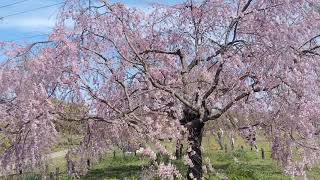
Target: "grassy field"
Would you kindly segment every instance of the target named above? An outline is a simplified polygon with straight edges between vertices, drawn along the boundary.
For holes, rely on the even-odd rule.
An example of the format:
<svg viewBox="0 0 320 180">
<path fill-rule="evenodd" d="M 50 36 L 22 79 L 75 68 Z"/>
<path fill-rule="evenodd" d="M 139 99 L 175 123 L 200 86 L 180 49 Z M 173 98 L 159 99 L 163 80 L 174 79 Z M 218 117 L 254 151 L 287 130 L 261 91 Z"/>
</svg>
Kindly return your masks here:
<svg viewBox="0 0 320 180">
<path fill-rule="evenodd" d="M 219 180 L 226 176 L 230 180 L 289 180 L 291 177 L 284 176 L 280 168 L 278 167 L 276 162 L 271 159 L 270 149 L 267 142 L 260 136 L 257 140 L 260 152 L 252 151 L 241 138 L 237 138 L 235 150 L 230 152 L 230 146 L 228 151 L 220 150 L 218 145 L 215 141 L 213 137 L 210 136 L 203 139 L 203 150 L 204 162 L 206 162 L 209 158 L 214 167 L 215 172 L 210 174 L 205 174 L 205 179 Z M 90 170 L 87 176 L 80 178 L 84 180 L 111 180 L 115 179 L 128 180 L 141 179 L 140 177 L 142 168 L 148 166 L 149 162 L 146 160 L 142 161 L 138 156 L 131 156 L 123 157 L 123 154 L 119 150 L 114 158 L 113 153 L 107 154 L 102 158 L 101 162 L 93 166 Z M 59 157 L 51 160 L 49 163 L 49 167 L 50 171 L 54 171 L 56 167 L 59 167 L 61 173 L 58 179 L 68 179 L 66 173 L 65 161 L 63 157 Z M 315 180 L 320 180 L 320 168 L 315 168 L 308 172 L 308 179 Z M 184 164 L 183 160 L 178 160 L 173 162 L 178 168 L 183 175 L 185 175 L 187 170 L 186 166 Z M 265 150 L 266 159 L 261 159 L 261 147 Z M 166 146 L 173 151 L 174 143 L 165 143 Z M 35 176 L 31 176 L 25 179 L 34 179 Z"/>
<path fill-rule="evenodd" d="M 262 148 L 265 150 L 266 159 L 261 159 L 261 152 L 251 151 L 249 147 L 244 142 L 242 139 L 238 138 L 235 150 L 226 152 L 224 150 L 220 150 L 213 137 L 205 137 L 203 141 L 204 159 L 209 158 L 216 172 L 206 175 L 205 179 L 219 180 L 223 177 L 227 177 L 232 180 L 289 180 L 291 177 L 284 176 L 280 168 L 278 167 L 276 162 L 271 159 L 271 155 L 270 148 L 267 143 L 262 137 L 258 138 L 258 143 L 259 149 Z M 135 179 L 140 179 L 141 168 L 149 163 L 145 161 L 140 161 L 138 157 L 127 157 L 125 160 L 119 153 L 115 159 L 112 154 L 108 154 L 101 163 L 93 167 L 88 175 L 82 179 L 86 180 L 103 179 L 107 180 L 112 179 L 126 179 L 130 180 Z M 308 172 L 308 179 L 320 180 L 320 168 L 315 168 Z M 182 160 L 181 160 L 174 162 L 182 173 L 184 176 L 187 170 Z M 295 179 L 301 179 L 300 177 Z M 243 149 L 240 147 L 243 146 Z"/>
</svg>

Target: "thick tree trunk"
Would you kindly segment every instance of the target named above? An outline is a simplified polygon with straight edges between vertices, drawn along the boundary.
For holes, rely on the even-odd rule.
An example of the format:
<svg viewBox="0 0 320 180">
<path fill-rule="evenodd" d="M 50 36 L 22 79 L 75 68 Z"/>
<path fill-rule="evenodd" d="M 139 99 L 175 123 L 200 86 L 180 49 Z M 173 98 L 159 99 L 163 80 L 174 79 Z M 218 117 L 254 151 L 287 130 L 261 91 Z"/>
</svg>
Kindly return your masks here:
<svg viewBox="0 0 320 180">
<path fill-rule="evenodd" d="M 183 112 L 184 116 L 180 121 L 181 125 L 185 126 L 187 128 L 188 132 L 188 140 L 189 146 L 187 152 L 188 156 L 192 163 L 192 165 L 188 167 L 188 171 L 187 178 L 189 180 L 201 180 L 203 175 L 202 164 L 202 158 L 201 147 L 203 132 L 204 123 L 200 120 L 200 114 L 196 113 L 187 107 Z"/>
<path fill-rule="evenodd" d="M 202 161 L 201 144 L 202 140 L 204 123 L 200 122 L 200 120 L 193 120 L 188 125 L 188 129 L 189 133 L 188 138 L 189 145 L 191 148 L 191 152 L 189 149 L 188 154 L 188 155 L 193 165 L 188 167 L 188 176 L 187 174 L 188 179 L 192 180 L 196 179 L 199 180 L 201 179 L 203 174 L 202 165 Z"/>
</svg>

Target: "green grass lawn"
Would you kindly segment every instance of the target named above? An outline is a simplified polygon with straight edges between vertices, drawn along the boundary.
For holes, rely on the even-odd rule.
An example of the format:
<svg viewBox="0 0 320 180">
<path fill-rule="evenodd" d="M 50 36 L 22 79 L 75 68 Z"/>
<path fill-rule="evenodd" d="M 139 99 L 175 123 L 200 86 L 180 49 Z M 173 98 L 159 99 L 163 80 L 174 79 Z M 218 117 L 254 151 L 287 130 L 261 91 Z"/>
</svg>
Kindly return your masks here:
<svg viewBox="0 0 320 180">
<path fill-rule="evenodd" d="M 112 154 L 108 154 L 103 160 L 102 162 L 92 168 L 87 176 L 82 178 L 82 179 L 87 180 L 104 179 L 108 180 L 113 179 L 139 179 L 142 166 L 143 166 L 147 165 L 148 161 L 143 161 L 138 157 L 132 156 L 124 158 L 124 157 L 119 155 L 114 158 Z"/>
<path fill-rule="evenodd" d="M 229 150 L 226 153 L 224 150 L 220 150 L 213 137 L 205 137 L 203 140 L 203 148 L 204 152 L 203 155 L 204 163 L 208 157 L 215 168 L 215 173 L 207 174 L 205 175 L 205 179 L 219 179 L 223 176 L 233 180 L 247 180 L 251 179 L 255 180 L 289 180 L 291 177 L 284 176 L 280 167 L 278 167 L 276 162 L 271 159 L 271 153 L 267 142 L 262 137 L 258 138 L 259 152 L 253 151 L 246 145 L 242 139 L 238 138 L 236 142 L 238 143 L 234 151 Z M 87 176 L 82 178 L 83 180 L 106 179 L 119 179 L 123 180 L 128 179 L 140 179 L 140 174 L 143 167 L 148 165 L 149 162 L 145 160 L 141 161 L 138 157 L 132 156 L 125 158 L 119 152 L 114 159 L 113 154 L 107 154 L 100 163 L 92 167 Z M 313 168 L 308 174 L 308 179 L 320 179 L 320 168 Z M 186 173 L 187 169 L 182 160 L 173 161 L 184 176 Z M 266 156 L 265 161 L 261 157 L 261 153 L 260 148 L 264 148 Z M 164 144 L 172 150 L 173 150 L 174 145 L 168 142 Z M 238 162 L 234 161 L 236 157 Z M 243 146 L 243 149 L 240 147 Z"/>
<path fill-rule="evenodd" d="M 284 176 L 281 169 L 276 162 L 271 159 L 271 155 L 270 148 L 263 136 L 259 136 L 257 140 L 260 152 L 252 151 L 241 138 L 237 138 L 235 150 L 231 151 L 229 146 L 227 152 L 224 150 L 219 150 L 219 147 L 212 136 L 208 136 L 203 139 L 203 160 L 204 164 L 209 158 L 215 170 L 214 173 L 205 174 L 205 179 L 219 180 L 222 177 L 228 177 L 229 180 L 289 180 L 291 177 Z M 123 157 L 122 153 L 119 150 L 114 158 L 112 153 L 106 154 L 98 164 L 93 165 L 86 176 L 81 178 L 84 180 L 110 180 L 114 179 L 129 180 L 140 179 L 141 172 L 143 167 L 147 167 L 150 162 L 147 160 L 142 160 L 137 156 L 132 155 L 132 156 Z M 68 179 L 66 173 L 65 161 L 63 157 L 53 159 L 49 161 L 49 170 L 54 171 L 56 167 L 59 167 L 61 173 L 59 179 Z M 320 180 L 320 168 L 314 168 L 308 172 L 308 178 L 312 180 Z M 173 162 L 185 177 L 188 168 L 184 164 L 183 160 L 177 160 Z M 174 151 L 174 144 L 169 142 L 163 143 L 169 150 Z M 265 150 L 266 159 L 261 159 L 261 147 Z"/>
</svg>

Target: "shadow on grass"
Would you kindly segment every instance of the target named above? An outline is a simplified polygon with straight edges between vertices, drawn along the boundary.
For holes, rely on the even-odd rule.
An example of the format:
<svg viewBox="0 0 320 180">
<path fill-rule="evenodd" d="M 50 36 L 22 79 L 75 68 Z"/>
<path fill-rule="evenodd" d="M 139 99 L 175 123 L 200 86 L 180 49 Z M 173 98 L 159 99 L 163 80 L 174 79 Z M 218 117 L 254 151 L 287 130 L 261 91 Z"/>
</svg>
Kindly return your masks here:
<svg viewBox="0 0 320 180">
<path fill-rule="evenodd" d="M 107 158 L 103 160 L 105 166 L 99 166 L 94 168 L 89 171 L 89 174 L 82 178 L 85 180 L 108 179 L 140 179 L 139 176 L 141 172 L 142 166 L 141 162 L 139 162 L 139 159 L 135 157 L 130 157 L 126 159 L 118 158 Z M 108 164 L 106 163 L 109 162 Z"/>
<path fill-rule="evenodd" d="M 141 166 L 137 165 L 123 165 L 121 166 L 114 167 L 110 167 L 99 169 L 97 169 L 91 170 L 89 174 L 82 179 L 84 179 L 88 180 L 98 179 L 126 179 L 129 177 L 133 179 L 136 178 L 138 178 L 141 170 Z"/>
</svg>

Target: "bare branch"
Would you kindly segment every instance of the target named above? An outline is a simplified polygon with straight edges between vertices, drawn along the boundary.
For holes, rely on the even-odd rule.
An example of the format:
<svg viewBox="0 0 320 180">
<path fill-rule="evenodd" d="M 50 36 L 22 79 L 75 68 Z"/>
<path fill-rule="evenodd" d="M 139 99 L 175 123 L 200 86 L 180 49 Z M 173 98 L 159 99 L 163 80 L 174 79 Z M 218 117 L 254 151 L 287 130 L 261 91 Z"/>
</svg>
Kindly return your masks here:
<svg viewBox="0 0 320 180">
<path fill-rule="evenodd" d="M 246 92 L 244 93 L 243 93 L 239 95 L 234 99 L 227 104 L 223 109 L 219 110 L 220 111 L 216 114 L 210 116 L 205 119 L 204 122 L 211 120 L 214 120 L 218 118 L 222 115 L 233 106 L 235 102 L 239 101 L 249 96 L 251 94 L 247 92 Z"/>
<path fill-rule="evenodd" d="M 253 0 L 248 0 L 247 2 L 241 11 L 243 12 L 247 10 L 250 5 L 252 1 Z"/>
</svg>

